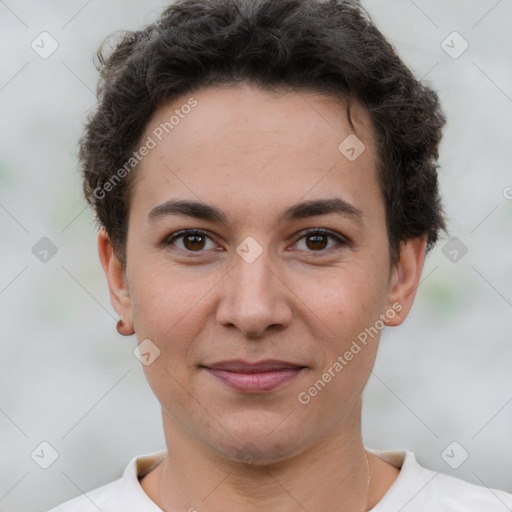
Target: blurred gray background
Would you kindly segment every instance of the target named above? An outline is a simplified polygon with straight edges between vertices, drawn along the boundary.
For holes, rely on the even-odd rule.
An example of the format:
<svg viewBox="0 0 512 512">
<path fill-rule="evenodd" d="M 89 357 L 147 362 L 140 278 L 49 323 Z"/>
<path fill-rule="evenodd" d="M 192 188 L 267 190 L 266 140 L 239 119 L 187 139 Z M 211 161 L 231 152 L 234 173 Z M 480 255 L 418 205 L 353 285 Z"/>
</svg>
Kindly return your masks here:
<svg viewBox="0 0 512 512">
<path fill-rule="evenodd" d="M 120 337 L 114 328 L 117 320 L 97 254 L 95 227 L 82 197 L 76 157 L 76 143 L 86 117 L 95 104 L 96 73 L 92 58 L 102 39 L 116 30 L 134 29 L 154 20 L 167 1 L 108 0 L 31 1 L 0 0 L 0 227 L 2 238 L 0 263 L 0 511 L 27 512 L 45 511 L 58 503 L 120 477 L 131 457 L 165 448 L 159 406 L 145 380 L 139 361 L 132 355 L 137 339 Z M 512 255 L 512 145 L 511 0 L 460 1 L 456 0 L 366 0 L 365 7 L 411 69 L 438 91 L 448 119 L 441 151 L 440 186 L 450 223 L 450 234 L 428 255 L 415 306 L 404 325 L 384 331 L 375 371 L 366 390 L 363 422 L 366 445 L 372 448 L 413 450 L 421 464 L 475 483 L 512 492 Z M 37 462 L 37 453 L 53 454 L 50 444 L 59 457 L 45 470 Z M 51 240 L 53 251 L 40 252 Z"/>
</svg>

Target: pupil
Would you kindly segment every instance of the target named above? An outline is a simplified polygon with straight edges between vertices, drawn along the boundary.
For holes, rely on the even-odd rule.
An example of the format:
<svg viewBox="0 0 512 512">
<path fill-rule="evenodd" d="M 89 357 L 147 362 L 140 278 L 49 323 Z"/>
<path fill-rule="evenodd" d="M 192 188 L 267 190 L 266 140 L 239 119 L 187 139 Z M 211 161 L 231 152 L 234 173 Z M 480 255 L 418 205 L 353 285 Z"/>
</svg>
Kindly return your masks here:
<svg viewBox="0 0 512 512">
<path fill-rule="evenodd" d="M 204 235 L 190 235 L 186 237 L 185 238 L 185 244 L 188 249 L 198 248 L 202 248 L 201 244 L 201 240 L 199 243 L 200 247 L 197 247 L 197 240 L 205 237 L 202 236 Z M 191 244 L 187 243 L 192 239 L 196 240 Z M 192 247 L 189 246 L 192 245 Z M 204 244 L 204 239 L 203 242 Z"/>
<path fill-rule="evenodd" d="M 190 235 L 185 238 L 186 242 L 185 244 L 188 249 L 198 249 L 202 248 L 204 243 L 204 239 L 203 235 Z M 312 248 L 321 249 L 325 248 L 325 235 L 311 235 L 307 238 L 310 243 L 312 240 L 313 247 L 309 247 Z"/>
<path fill-rule="evenodd" d="M 325 237 L 324 235 L 311 235 L 309 238 L 309 240 L 314 240 L 314 244 L 317 244 L 319 239 L 323 239 L 324 240 L 324 244 L 323 245 L 320 241 L 320 244 L 323 246 L 319 248 L 324 248 L 325 248 Z M 316 246 L 317 249 L 320 247 Z M 313 248 L 315 248 L 314 246 Z"/>
</svg>

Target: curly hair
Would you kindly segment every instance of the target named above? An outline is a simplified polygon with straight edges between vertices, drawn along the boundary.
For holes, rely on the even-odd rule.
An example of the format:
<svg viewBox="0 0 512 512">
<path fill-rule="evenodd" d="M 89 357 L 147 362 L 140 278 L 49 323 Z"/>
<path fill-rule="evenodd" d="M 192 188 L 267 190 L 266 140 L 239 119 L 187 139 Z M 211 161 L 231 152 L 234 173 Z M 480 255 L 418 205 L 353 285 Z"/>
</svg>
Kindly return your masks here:
<svg viewBox="0 0 512 512">
<path fill-rule="evenodd" d="M 392 264 L 398 262 L 402 242 L 427 234 L 426 252 L 437 242 L 440 230 L 447 230 L 438 190 L 437 171 L 438 148 L 446 120 L 435 91 L 415 78 L 357 0 L 178 0 L 165 9 L 157 21 L 138 31 L 126 32 L 107 56 L 104 41 L 97 53 L 99 62 L 98 105 L 89 117 L 78 146 L 85 198 L 94 211 L 96 223 L 107 231 L 116 255 L 125 269 L 129 205 L 136 163 L 130 173 L 126 169 L 126 162 L 131 161 L 149 120 L 157 107 L 178 97 L 210 86 L 247 83 L 265 90 L 313 91 L 332 96 L 345 104 L 350 124 L 350 98 L 356 98 L 367 109 L 371 117 L 378 158 L 377 167 L 379 183 L 385 202 L 390 259 Z"/>
</svg>

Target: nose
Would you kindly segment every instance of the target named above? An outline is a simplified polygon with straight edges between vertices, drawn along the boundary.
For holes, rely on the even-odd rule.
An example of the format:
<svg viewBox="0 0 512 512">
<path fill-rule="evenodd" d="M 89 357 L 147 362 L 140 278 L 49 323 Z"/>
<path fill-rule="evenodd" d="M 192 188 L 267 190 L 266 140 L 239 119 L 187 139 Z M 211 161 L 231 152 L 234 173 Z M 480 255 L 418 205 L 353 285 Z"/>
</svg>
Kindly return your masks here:
<svg viewBox="0 0 512 512">
<path fill-rule="evenodd" d="M 249 263 L 237 255 L 233 267 L 223 279 L 222 295 L 217 312 L 217 322 L 226 327 L 236 327 L 247 336 L 253 338 L 259 338 L 263 336 L 270 330 L 279 330 L 289 325 L 293 317 L 291 302 L 293 294 L 278 270 L 272 267 L 272 263 L 264 252 L 257 259 Z"/>
</svg>

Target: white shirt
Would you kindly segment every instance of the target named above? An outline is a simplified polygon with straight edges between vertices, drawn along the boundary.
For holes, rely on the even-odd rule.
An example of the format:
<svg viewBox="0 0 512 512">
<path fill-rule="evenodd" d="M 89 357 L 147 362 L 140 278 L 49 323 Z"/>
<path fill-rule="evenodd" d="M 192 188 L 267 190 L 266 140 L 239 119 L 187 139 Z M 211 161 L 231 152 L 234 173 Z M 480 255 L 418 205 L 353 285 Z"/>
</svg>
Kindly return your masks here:
<svg viewBox="0 0 512 512">
<path fill-rule="evenodd" d="M 428 470 L 419 465 L 413 453 L 407 450 L 399 451 L 390 451 L 368 450 L 400 469 L 399 475 L 382 500 L 369 512 L 512 512 L 512 495 L 504 492 L 475 485 L 454 477 Z M 167 455 L 165 450 L 137 457 L 131 460 L 121 478 L 68 501 L 50 510 L 49 512 L 127 512 L 163 512 L 148 496 L 139 483 L 138 476 L 148 471 Z"/>
</svg>

